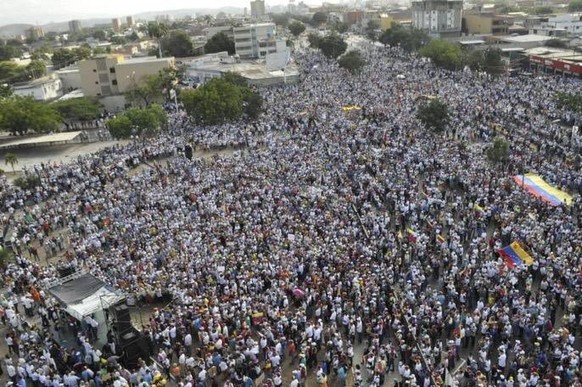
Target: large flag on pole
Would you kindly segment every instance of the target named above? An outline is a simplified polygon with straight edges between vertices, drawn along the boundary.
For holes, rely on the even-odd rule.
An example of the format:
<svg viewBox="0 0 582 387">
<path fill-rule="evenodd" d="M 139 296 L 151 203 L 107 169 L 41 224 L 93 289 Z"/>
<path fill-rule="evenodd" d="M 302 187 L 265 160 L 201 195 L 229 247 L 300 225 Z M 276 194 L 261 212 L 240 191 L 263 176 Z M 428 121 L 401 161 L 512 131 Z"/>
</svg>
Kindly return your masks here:
<svg viewBox="0 0 582 387">
<path fill-rule="evenodd" d="M 507 264 L 510 268 L 514 268 L 516 266 L 529 265 L 533 265 L 533 259 L 521 246 L 516 240 L 509 245 L 498 250 L 498 252 L 505 260 Z"/>
<path fill-rule="evenodd" d="M 572 201 L 572 197 L 568 194 L 554 187 L 549 184 L 539 176 L 531 173 L 528 173 L 524 175 L 517 175 L 513 176 L 513 180 L 521 187 L 525 189 L 528 193 L 553 206 L 558 206 L 563 204 L 570 205 Z"/>
</svg>

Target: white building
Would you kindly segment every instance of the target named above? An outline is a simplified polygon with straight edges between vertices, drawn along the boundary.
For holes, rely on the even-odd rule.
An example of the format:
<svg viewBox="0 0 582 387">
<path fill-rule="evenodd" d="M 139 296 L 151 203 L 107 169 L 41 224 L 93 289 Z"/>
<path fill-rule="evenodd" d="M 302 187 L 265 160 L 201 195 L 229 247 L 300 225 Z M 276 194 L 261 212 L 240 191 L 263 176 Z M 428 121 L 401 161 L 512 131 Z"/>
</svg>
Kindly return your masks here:
<svg viewBox="0 0 582 387">
<path fill-rule="evenodd" d="M 578 35 L 582 35 L 582 18 L 580 14 L 564 14 L 562 15 L 558 15 L 553 17 L 549 17 L 547 22 L 542 22 L 540 26 L 543 28 L 548 29 L 563 30 L 567 33 Z M 558 33 L 553 35 L 560 35 Z"/>
<path fill-rule="evenodd" d="M 446 37 L 460 36 L 462 25 L 462 16 L 463 0 L 425 0 L 421 1 L 412 1 L 412 27 L 425 31 L 432 36 Z"/>
<path fill-rule="evenodd" d="M 27 82 L 19 83 L 12 85 L 13 93 L 20 96 L 32 96 L 35 100 L 42 101 L 46 101 L 55 99 L 63 95 L 63 88 L 62 81 L 56 76 L 52 75 Z"/>
<path fill-rule="evenodd" d="M 255 0 L 250 2 L 251 16 L 251 18 L 259 19 L 265 15 L 265 1 L 263 0 Z"/>
<path fill-rule="evenodd" d="M 261 23 L 259 24 L 252 24 L 241 27 L 237 27 L 233 28 L 233 32 L 236 54 L 241 58 L 264 58 L 269 54 L 275 53 L 286 49 L 286 40 L 276 38 L 276 27 L 274 23 Z"/>
</svg>

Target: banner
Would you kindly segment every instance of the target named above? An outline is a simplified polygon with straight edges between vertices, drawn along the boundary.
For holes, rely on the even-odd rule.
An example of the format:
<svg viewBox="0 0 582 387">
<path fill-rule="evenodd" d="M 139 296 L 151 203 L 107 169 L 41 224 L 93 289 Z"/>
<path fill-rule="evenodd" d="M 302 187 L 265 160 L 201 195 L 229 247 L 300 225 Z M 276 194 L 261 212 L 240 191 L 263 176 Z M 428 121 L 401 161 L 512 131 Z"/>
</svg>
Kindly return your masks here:
<svg viewBox="0 0 582 387">
<path fill-rule="evenodd" d="M 553 206 L 559 206 L 563 204 L 570 205 L 572 201 L 572 197 L 568 194 L 552 186 L 536 174 L 529 173 L 524 175 L 517 175 L 513 176 L 513 180 L 521 187 L 525 189 L 527 192 L 541 200 Z"/>
<path fill-rule="evenodd" d="M 507 264 L 510 268 L 514 268 L 516 266 L 529 265 L 533 265 L 533 259 L 521 246 L 518 241 L 514 241 L 508 246 L 502 248 L 497 251 L 505 260 Z"/>
</svg>

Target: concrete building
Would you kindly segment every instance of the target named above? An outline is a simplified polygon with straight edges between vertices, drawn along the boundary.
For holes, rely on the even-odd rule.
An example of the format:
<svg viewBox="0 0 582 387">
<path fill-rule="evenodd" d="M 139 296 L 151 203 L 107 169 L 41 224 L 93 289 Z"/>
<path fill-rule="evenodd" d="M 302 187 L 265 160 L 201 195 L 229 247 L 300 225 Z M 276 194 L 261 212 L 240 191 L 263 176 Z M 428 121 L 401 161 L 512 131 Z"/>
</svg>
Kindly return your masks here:
<svg viewBox="0 0 582 387">
<path fill-rule="evenodd" d="M 128 16 L 127 15 L 126 20 L 127 27 L 131 28 L 132 27 L 135 25 L 135 21 L 133 16 Z"/>
<path fill-rule="evenodd" d="M 69 91 L 82 88 L 80 73 L 78 65 L 66 67 L 59 70 L 55 71 L 55 73 L 61 81 L 63 89 L 65 93 Z"/>
<path fill-rule="evenodd" d="M 228 36 L 229 38 L 234 39 L 233 28 L 232 26 L 213 26 L 205 29 L 204 32 L 207 40 L 211 39 L 213 36 L 221 32 Z"/>
<path fill-rule="evenodd" d="M 476 13 L 465 13 L 463 16 L 463 33 L 471 35 L 508 35 L 509 27 L 513 24 L 513 20 L 511 17 L 498 15 L 492 12 L 480 12 Z"/>
<path fill-rule="evenodd" d="M 33 26 L 26 30 L 26 36 L 28 39 L 35 40 L 41 38 L 45 36 L 44 30 L 39 26 Z"/>
<path fill-rule="evenodd" d="M 82 31 L 81 22 L 80 20 L 72 20 L 68 22 L 68 30 L 70 34 L 77 34 L 81 32 Z"/>
<path fill-rule="evenodd" d="M 577 35 L 577 36 L 582 35 L 582 17 L 578 14 L 564 14 L 552 17 L 548 17 L 547 21 L 541 23 L 541 27 L 546 28 L 552 28 L 558 30 L 565 30 L 567 33 Z"/>
<path fill-rule="evenodd" d="M 425 31 L 431 36 L 448 37 L 460 36 L 462 28 L 463 0 L 423 0 L 421 1 L 412 1 L 412 26 L 418 29 Z"/>
<path fill-rule="evenodd" d="M 259 19 L 265 15 L 265 4 L 264 0 L 254 0 L 250 2 L 251 18 Z"/>
<path fill-rule="evenodd" d="M 56 75 L 52 75 L 30 81 L 31 82 L 16 83 L 12 85 L 13 93 L 19 96 L 31 96 L 38 101 L 47 101 L 55 99 L 63 95 L 63 86 L 61 80 Z"/>
<path fill-rule="evenodd" d="M 117 18 L 113 18 L 112 21 L 112 28 L 115 32 L 119 32 L 122 30 L 122 26 L 121 19 Z"/>
<path fill-rule="evenodd" d="M 236 54 L 241 58 L 265 58 L 267 54 L 271 54 L 286 49 L 286 44 L 285 40 L 276 38 L 276 27 L 274 23 L 262 23 L 258 24 L 252 24 L 240 27 L 233 28 L 233 34 Z"/>
<path fill-rule="evenodd" d="M 228 72 L 234 72 L 246 79 L 249 85 L 260 86 L 267 86 L 288 83 L 296 83 L 299 79 L 299 70 L 295 64 L 289 64 L 283 69 L 279 69 L 271 71 L 267 68 L 267 63 L 252 61 L 242 62 L 229 57 L 227 52 L 210 54 L 194 59 L 190 62 L 186 63 L 187 68 L 186 73 L 190 79 L 194 79 L 200 84 L 204 83 L 213 78 L 221 77 Z"/>
<path fill-rule="evenodd" d="M 165 58 L 148 57 L 127 59 L 120 55 L 116 56 L 102 56 L 82 61 L 79 64 L 79 69 L 82 89 L 85 96 L 109 96 L 124 93 L 133 86 L 140 83 L 146 75 L 153 75 L 157 74 L 164 69 L 174 67 L 175 61 L 173 57 Z"/>
</svg>

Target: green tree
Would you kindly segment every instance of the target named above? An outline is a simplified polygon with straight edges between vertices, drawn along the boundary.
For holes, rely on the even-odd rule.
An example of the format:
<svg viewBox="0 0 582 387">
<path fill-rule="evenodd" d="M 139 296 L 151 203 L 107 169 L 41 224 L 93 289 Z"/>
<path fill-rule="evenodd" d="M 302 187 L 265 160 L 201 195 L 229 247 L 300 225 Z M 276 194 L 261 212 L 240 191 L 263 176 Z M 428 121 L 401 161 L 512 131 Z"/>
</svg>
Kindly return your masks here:
<svg viewBox="0 0 582 387">
<path fill-rule="evenodd" d="M 332 27 L 333 30 L 340 34 L 342 34 L 348 31 L 349 26 L 346 23 L 338 21 L 339 22 L 334 23 Z"/>
<path fill-rule="evenodd" d="M 378 20 L 370 19 L 372 20 L 369 20 L 365 28 L 365 34 L 367 38 L 373 42 L 377 41 L 379 39 L 381 31 L 380 28 L 380 24 Z"/>
<path fill-rule="evenodd" d="M 285 14 L 273 14 L 271 15 L 271 19 L 276 25 L 280 26 L 285 27 L 289 24 L 289 16 Z"/>
<path fill-rule="evenodd" d="M 559 107 L 565 109 L 570 110 L 574 112 L 582 112 L 582 92 L 575 93 L 559 92 L 556 95 L 556 100 Z"/>
<path fill-rule="evenodd" d="M 435 98 L 426 103 L 425 103 L 419 107 L 416 116 L 427 128 L 431 128 L 435 131 L 440 133 L 444 131 L 450 122 L 450 117 L 447 105 L 443 103 L 440 99 Z"/>
<path fill-rule="evenodd" d="M 39 60 L 32 60 L 26 67 L 26 72 L 29 74 L 31 78 L 35 79 L 40 78 L 46 75 L 47 73 L 47 68 L 44 62 Z"/>
<path fill-rule="evenodd" d="M 4 160 L 5 161 L 5 165 L 10 165 L 14 173 L 15 170 L 13 165 L 18 164 L 18 158 L 16 154 L 12 153 L 8 152 L 10 153 L 6 153 Z"/>
<path fill-rule="evenodd" d="M 12 252 L 2 246 L 0 246 L 0 268 L 4 269 L 6 266 L 8 262 L 12 257 Z"/>
<path fill-rule="evenodd" d="M 488 48 L 485 50 L 472 50 L 467 52 L 462 60 L 465 65 L 469 66 L 472 70 L 486 72 L 492 75 L 496 75 L 503 74 L 505 70 L 505 65 L 501 58 L 501 51 L 496 48 Z"/>
<path fill-rule="evenodd" d="M 38 133 L 46 133 L 58 129 L 58 125 L 61 119 L 58 113 L 49 105 L 36 101 L 31 97 L 25 97 L 15 96 L 13 97 L 4 99 L 0 101 L 0 129 L 12 133 L 22 135 L 30 131 Z"/>
<path fill-rule="evenodd" d="M 553 11 L 552 7 L 547 6 L 544 6 L 540 7 L 536 7 L 533 11 L 534 14 L 537 15 L 549 15 L 553 13 Z"/>
<path fill-rule="evenodd" d="M 179 58 L 191 56 L 193 55 L 193 46 L 192 41 L 188 35 L 183 31 L 172 31 L 167 36 L 162 39 L 163 47 L 165 47 L 164 52 L 167 55 L 177 57 Z"/>
<path fill-rule="evenodd" d="M 311 48 L 317 49 L 321 46 L 320 45 L 322 38 L 320 35 L 314 32 L 313 32 L 308 34 L 308 41 L 310 45 Z"/>
<path fill-rule="evenodd" d="M 61 48 L 54 51 L 52 55 L 51 60 L 55 69 L 57 70 L 70 65 L 76 62 L 78 58 L 73 50 Z"/>
<path fill-rule="evenodd" d="M 435 39 L 430 41 L 427 45 L 421 48 L 419 52 L 421 56 L 428 57 L 436 66 L 453 71 L 461 68 L 463 55 L 461 49 L 458 45 L 442 39 Z"/>
<path fill-rule="evenodd" d="M 100 41 L 104 41 L 107 40 L 107 33 L 105 30 L 99 29 L 97 30 L 95 30 L 92 35 L 93 37 L 94 38 Z"/>
<path fill-rule="evenodd" d="M 158 56 L 161 58 L 163 54 L 161 42 L 161 39 L 168 34 L 168 27 L 166 24 L 153 21 L 151 21 L 141 28 L 147 33 L 150 38 L 156 38 L 158 45 Z"/>
<path fill-rule="evenodd" d="M 219 124 L 228 121 L 238 120 L 243 115 L 243 97 L 241 92 L 241 88 L 229 82 L 222 78 L 214 78 L 207 82 L 202 86 L 194 90 L 186 90 L 181 93 L 181 99 L 187 112 L 194 120 L 200 124 L 211 125 Z"/>
<path fill-rule="evenodd" d="M 63 120 L 67 125 L 74 122 L 87 121 L 97 119 L 100 115 L 101 111 L 101 107 L 97 100 L 97 99 L 89 97 L 83 97 L 79 98 L 75 98 L 53 102 L 51 106 L 59 113 Z"/>
<path fill-rule="evenodd" d="M 117 115 L 106 122 L 107 127 L 114 138 L 128 138 L 133 135 L 150 137 L 167 127 L 167 115 L 163 108 L 158 104 L 153 104 L 144 109 L 138 108 L 131 108 Z"/>
<path fill-rule="evenodd" d="M 8 84 L 0 84 L 0 100 L 1 100 L 5 98 L 9 98 L 13 95 L 13 91 L 12 87 Z"/>
<path fill-rule="evenodd" d="M 121 113 L 114 117 L 107 120 L 106 125 L 110 132 L 112 137 L 119 139 L 124 139 L 129 138 L 132 134 L 132 122 L 127 116 Z"/>
<path fill-rule="evenodd" d="M 289 31 L 296 37 L 300 35 L 305 31 L 306 27 L 304 24 L 298 21 L 292 21 L 288 26 Z"/>
<path fill-rule="evenodd" d="M 568 6 L 568 11 L 573 13 L 574 12 L 582 12 L 582 0 L 571 0 Z"/>
<path fill-rule="evenodd" d="M 122 35 L 115 35 L 110 38 L 110 42 L 115 45 L 123 45 L 127 43 L 127 39 Z"/>
<path fill-rule="evenodd" d="M 506 162 L 509 158 L 509 150 L 510 148 L 509 143 L 502 138 L 497 137 L 493 140 L 493 144 L 487 148 L 486 153 L 489 160 L 496 163 Z"/>
<path fill-rule="evenodd" d="M 347 47 L 347 43 L 336 33 L 332 33 L 322 38 L 319 44 L 319 48 L 326 57 L 331 58 L 336 58 L 341 55 L 346 51 Z"/>
<path fill-rule="evenodd" d="M 22 54 L 22 50 L 19 48 L 13 46 L 7 45 L 1 45 L 0 43 L 0 61 L 9 60 L 13 58 L 20 58 Z"/>
<path fill-rule="evenodd" d="M 380 42 L 387 46 L 395 47 L 398 46 L 408 52 L 415 51 L 427 44 L 430 40 L 429 36 L 424 32 L 420 30 L 407 28 L 399 24 L 393 24 L 393 26 L 382 33 L 379 38 Z"/>
<path fill-rule="evenodd" d="M 227 51 L 229 55 L 233 55 L 235 52 L 235 46 L 234 41 L 223 32 L 220 32 L 211 37 L 207 42 L 204 47 L 205 49 L 205 53 L 215 53 L 225 51 Z"/>
<path fill-rule="evenodd" d="M 362 68 L 366 62 L 362 57 L 360 51 L 356 50 L 350 50 L 339 58 L 338 62 L 339 66 L 347 70 L 353 74 L 359 73 Z"/>
<path fill-rule="evenodd" d="M 150 74 L 143 76 L 140 80 L 135 80 L 130 86 L 125 94 L 126 98 L 130 103 L 138 105 L 148 106 L 155 101 L 163 99 L 164 95 L 164 83 L 164 78 L 159 74 Z"/>
<path fill-rule="evenodd" d="M 323 24 L 327 22 L 328 17 L 327 13 L 323 12 L 315 12 L 311 20 L 311 22 L 313 26 L 318 27 Z"/>
</svg>

